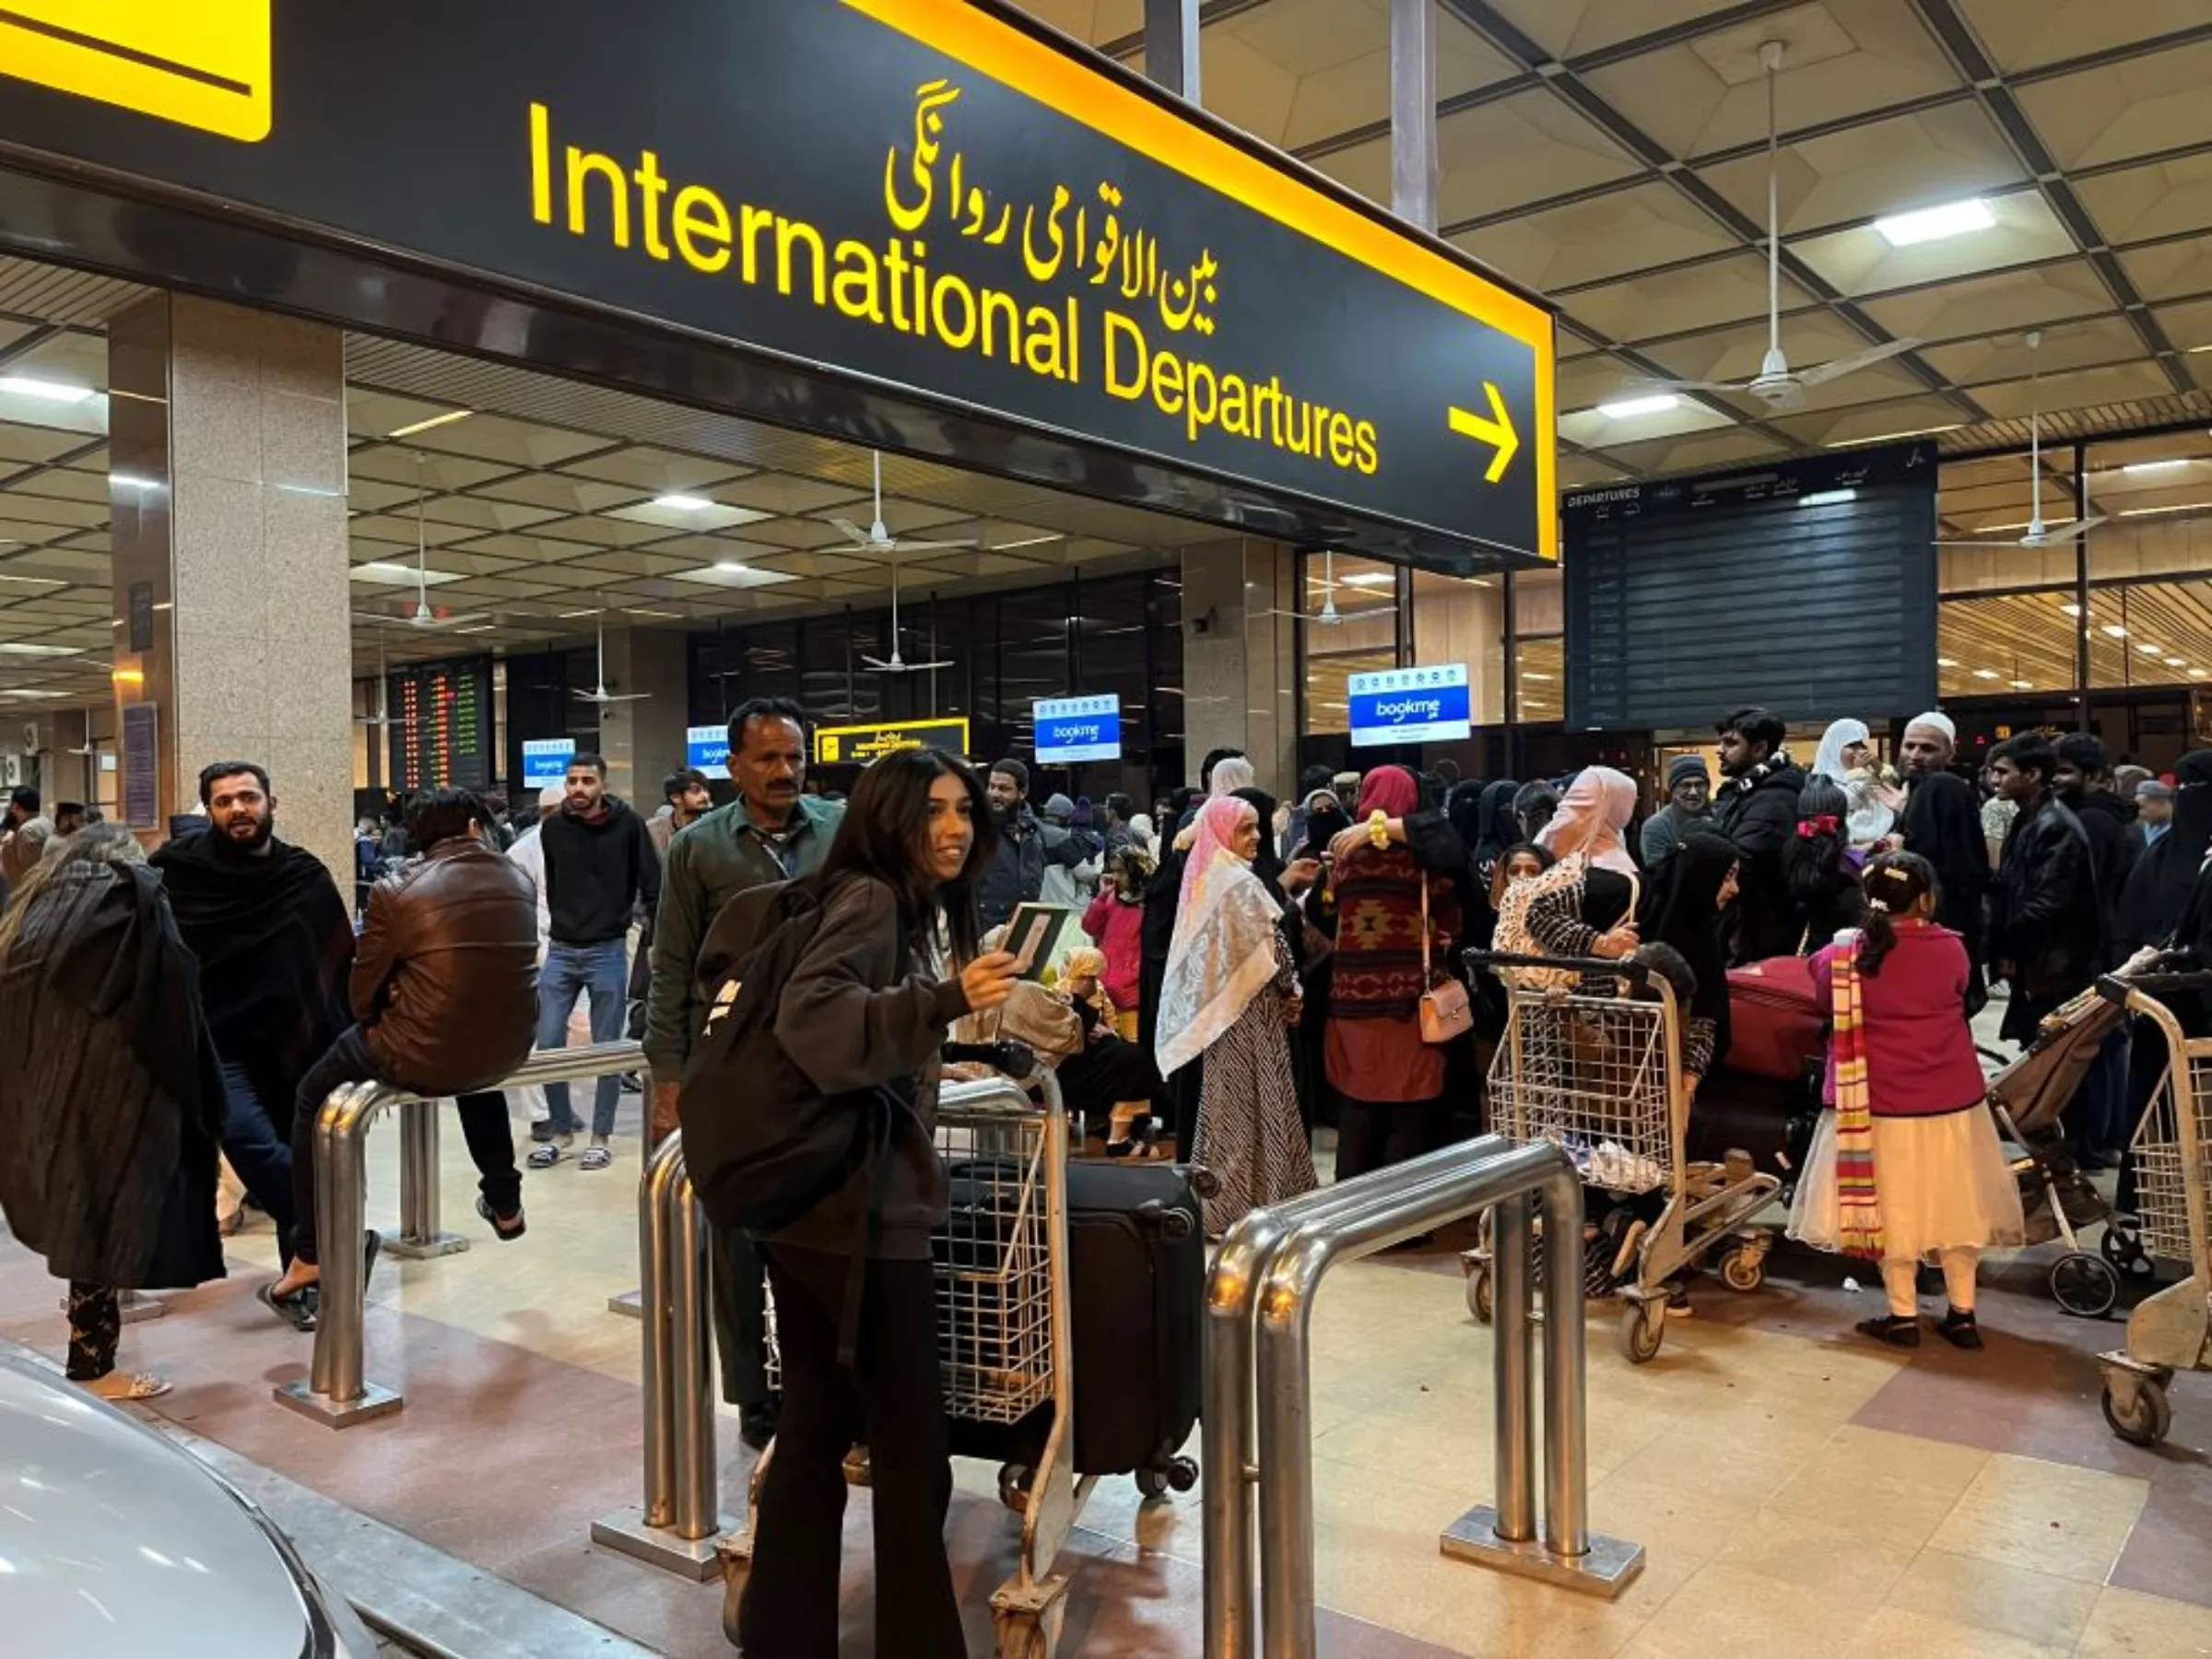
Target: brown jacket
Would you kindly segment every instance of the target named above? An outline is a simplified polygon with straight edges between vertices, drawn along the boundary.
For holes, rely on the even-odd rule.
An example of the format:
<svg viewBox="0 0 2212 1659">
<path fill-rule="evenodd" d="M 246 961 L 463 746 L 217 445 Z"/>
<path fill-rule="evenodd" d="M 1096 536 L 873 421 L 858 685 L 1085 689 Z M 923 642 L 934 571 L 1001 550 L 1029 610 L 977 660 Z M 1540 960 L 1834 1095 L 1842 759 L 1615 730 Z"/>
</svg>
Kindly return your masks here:
<svg viewBox="0 0 2212 1659">
<path fill-rule="evenodd" d="M 934 1140 L 941 1050 L 947 1028 L 968 1010 L 959 980 L 939 981 L 902 949 L 897 900 L 890 887 L 869 877 L 842 881 L 828 897 L 819 927 L 794 969 L 778 1004 L 774 1033 L 783 1048 L 824 1093 L 831 1095 L 909 1082 L 919 1128 L 908 1122 L 892 1151 L 876 1257 L 927 1260 L 931 1232 L 947 1214 L 947 1179 Z M 772 1242 L 850 1255 L 867 1208 L 870 1171 L 863 1169 L 838 1193 L 773 1237 Z"/>
<path fill-rule="evenodd" d="M 467 1093 L 496 1086 L 520 1065 L 533 1048 L 538 1014 L 535 888 L 525 871 L 482 843 L 456 836 L 374 884 L 349 982 L 353 1009 L 384 1077 L 430 1096 Z"/>
</svg>

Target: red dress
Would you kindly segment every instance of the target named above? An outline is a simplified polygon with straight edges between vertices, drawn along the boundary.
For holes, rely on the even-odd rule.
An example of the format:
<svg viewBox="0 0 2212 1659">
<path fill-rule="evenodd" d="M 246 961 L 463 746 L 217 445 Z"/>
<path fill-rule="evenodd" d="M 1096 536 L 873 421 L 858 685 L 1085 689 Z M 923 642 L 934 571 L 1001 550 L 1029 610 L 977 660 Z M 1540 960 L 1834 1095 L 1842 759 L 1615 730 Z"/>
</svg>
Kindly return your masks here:
<svg viewBox="0 0 2212 1659">
<path fill-rule="evenodd" d="M 1134 1010 L 1139 1007 L 1142 961 L 1141 928 L 1144 912 L 1142 902 L 1125 902 L 1111 890 L 1100 892 L 1089 904 L 1081 921 L 1085 932 L 1101 949 L 1107 964 L 1100 983 L 1117 1010 Z"/>
</svg>

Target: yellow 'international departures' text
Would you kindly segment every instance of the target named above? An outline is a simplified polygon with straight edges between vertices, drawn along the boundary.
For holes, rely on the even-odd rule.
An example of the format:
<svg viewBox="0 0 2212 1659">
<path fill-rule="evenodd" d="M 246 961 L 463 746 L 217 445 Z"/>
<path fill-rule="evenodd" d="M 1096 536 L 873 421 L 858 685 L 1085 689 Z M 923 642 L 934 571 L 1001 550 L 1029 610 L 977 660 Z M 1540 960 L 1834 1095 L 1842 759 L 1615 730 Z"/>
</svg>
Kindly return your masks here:
<svg viewBox="0 0 2212 1659">
<path fill-rule="evenodd" d="M 1100 286 L 1027 299 L 930 265 L 927 240 L 900 227 L 915 218 L 899 204 L 888 169 L 885 192 L 895 223 L 876 241 L 831 235 L 809 220 L 728 198 L 709 185 L 670 180 L 654 150 L 641 148 L 633 164 L 558 140 L 550 109 L 534 101 L 529 115 L 532 212 L 535 221 L 713 276 L 728 276 L 853 320 L 1005 363 L 1013 370 L 1071 385 L 1096 385 L 1115 400 L 1148 403 L 1193 444 L 1217 431 L 1370 477 L 1381 464 L 1375 422 L 1299 396 L 1276 376 L 1224 369 L 1185 349 L 1171 349 L 1131 312 L 1107 301 L 1134 287 Z M 931 113 L 947 102 L 941 83 L 931 83 L 926 108 Z M 1190 295 L 1167 326 L 1180 327 L 1197 301 Z M 1051 232 L 1058 240 L 1063 190 L 1056 197 Z M 1197 332 L 1210 335 L 1213 323 L 1202 317 Z M 1217 270 L 1208 253 L 1200 275 Z"/>
</svg>

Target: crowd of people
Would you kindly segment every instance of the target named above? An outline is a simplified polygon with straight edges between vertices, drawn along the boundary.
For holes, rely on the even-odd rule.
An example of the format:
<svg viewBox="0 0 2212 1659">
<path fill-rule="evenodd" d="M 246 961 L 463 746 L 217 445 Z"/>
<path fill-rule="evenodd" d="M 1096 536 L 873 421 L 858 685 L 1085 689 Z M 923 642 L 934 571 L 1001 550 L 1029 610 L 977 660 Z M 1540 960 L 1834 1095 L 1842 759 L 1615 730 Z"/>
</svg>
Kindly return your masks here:
<svg viewBox="0 0 2212 1659">
<path fill-rule="evenodd" d="M 792 935 L 770 1018 L 793 1075 L 827 1100 L 888 1100 L 882 1147 L 771 1226 L 717 1226 L 713 1281 L 723 1385 L 750 1444 L 780 1437 L 747 1629 L 819 1631 L 835 1572 L 843 1452 L 858 1438 L 872 1447 L 883 1571 L 897 1575 L 901 1652 L 958 1653 L 958 1619 L 938 1545 L 948 1489 L 935 1392 L 929 1233 L 947 1202 L 931 1124 L 948 1036 L 1030 1082 L 1046 1067 L 1113 1157 L 1171 1155 L 1212 1172 L 1202 1217 L 1209 1235 L 1317 1183 L 1316 1125 L 1334 1125 L 1337 1181 L 1405 1160 L 1478 1128 L 1485 1055 L 1504 1022 L 1503 982 L 1460 967 L 1470 946 L 1568 978 L 1632 958 L 1673 989 L 1687 1099 L 1728 1058 L 1731 967 L 1803 956 L 1832 1020 L 1825 1113 L 1791 1216 L 1795 1237 L 1879 1261 L 1891 1311 L 1861 1327 L 1884 1343 L 1918 1342 L 1917 1268 L 1939 1262 L 1948 1300 L 1937 1333 L 1974 1347 L 1977 1252 L 2020 1239 L 2020 1203 L 1988 1118 L 1970 1019 L 1998 986 L 2006 1037 L 2020 1042 L 2094 978 L 2152 946 L 2212 950 L 2212 750 L 2184 756 L 2171 782 L 2116 768 L 2094 735 L 2014 736 L 1992 749 L 1978 785 L 1956 769 L 1956 729 L 1939 712 L 1909 722 L 1890 770 L 1862 721 L 1836 720 L 1802 766 L 1775 714 L 1745 708 L 1717 723 L 1718 778 L 1697 754 L 1670 759 L 1653 811 L 1630 776 L 1601 765 L 1556 780 L 1461 780 L 1385 763 L 1357 774 L 1311 768 L 1280 803 L 1241 753 L 1207 755 L 1195 785 L 1154 802 L 1032 797 L 1029 768 L 917 750 L 867 768 L 849 802 L 808 791 L 804 711 L 763 698 L 731 717 L 726 806 L 696 771 L 673 771 L 650 818 L 608 791 L 605 761 L 581 753 L 514 824 L 500 800 L 428 789 L 359 838 L 359 920 L 319 859 L 277 837 L 276 785 L 258 763 L 220 759 L 199 774 L 200 817 L 153 853 L 83 808 L 18 790 L 0 826 L 0 1125 L 43 1156 L 0 1164 L 0 1198 L 15 1231 L 70 1283 L 70 1374 L 107 1395 L 145 1398 L 167 1384 L 116 1370 L 118 1291 L 198 1284 L 225 1271 L 216 1220 L 218 1154 L 276 1230 L 281 1271 L 257 1295 L 299 1330 L 318 1320 L 315 1119 L 335 1091 L 370 1082 L 457 1100 L 486 1224 L 503 1241 L 527 1230 L 506 1080 L 533 1049 L 566 1044 L 581 1001 L 593 1042 L 642 1039 L 649 1145 L 715 1102 L 685 1091 L 741 982 L 713 973 L 771 947 L 728 932 L 752 894 Z M 588 1128 L 559 1083 L 531 1101 L 529 1170 L 611 1168 L 622 1078 L 598 1079 Z M 2148 1093 L 2122 1030 L 2066 1118 L 2082 1165 L 2118 1159 Z M 1078 944 L 1043 975 L 999 947 L 1018 906 L 1065 905 Z M 769 1288 L 779 1311 L 783 1389 L 769 1387 Z"/>
</svg>

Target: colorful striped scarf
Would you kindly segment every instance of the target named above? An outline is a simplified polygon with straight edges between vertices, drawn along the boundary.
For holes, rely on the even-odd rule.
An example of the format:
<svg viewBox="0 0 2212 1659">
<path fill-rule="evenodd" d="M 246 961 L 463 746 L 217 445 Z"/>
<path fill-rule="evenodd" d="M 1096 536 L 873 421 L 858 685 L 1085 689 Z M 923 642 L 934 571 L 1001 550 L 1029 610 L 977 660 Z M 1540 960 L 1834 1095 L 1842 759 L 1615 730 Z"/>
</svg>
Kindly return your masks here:
<svg viewBox="0 0 2212 1659">
<path fill-rule="evenodd" d="M 1876 1174 L 1863 990 L 1858 971 L 1859 936 L 1847 934 L 1831 958 L 1832 1045 L 1835 1062 L 1834 1100 L 1841 1242 L 1844 1253 L 1876 1261 L 1882 1259 L 1884 1240 Z"/>
</svg>

